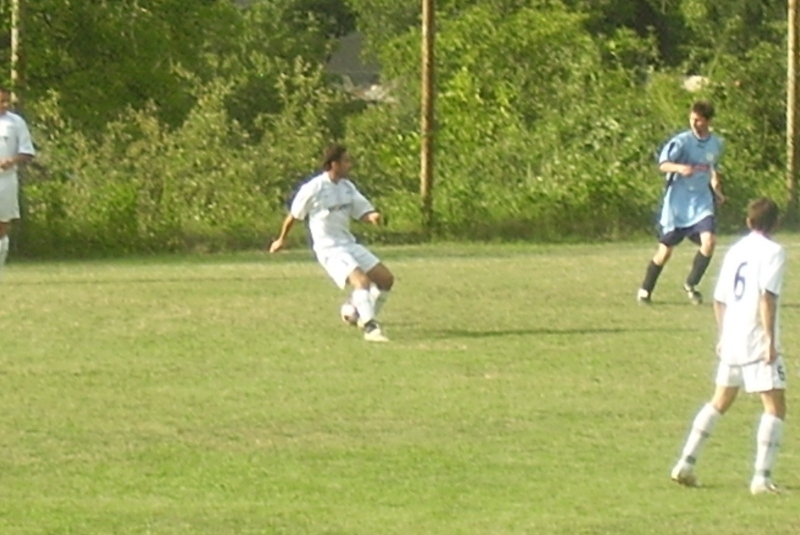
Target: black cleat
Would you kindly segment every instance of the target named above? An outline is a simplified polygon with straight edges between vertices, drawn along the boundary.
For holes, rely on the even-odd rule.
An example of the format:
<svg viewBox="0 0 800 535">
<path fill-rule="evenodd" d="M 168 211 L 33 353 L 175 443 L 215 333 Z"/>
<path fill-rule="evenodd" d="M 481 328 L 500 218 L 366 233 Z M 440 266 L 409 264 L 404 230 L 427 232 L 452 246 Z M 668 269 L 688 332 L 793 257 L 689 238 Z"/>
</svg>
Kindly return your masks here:
<svg viewBox="0 0 800 535">
<path fill-rule="evenodd" d="M 684 289 L 690 302 L 695 305 L 699 305 L 702 304 L 703 300 L 702 294 L 693 286 L 685 284 Z"/>
</svg>

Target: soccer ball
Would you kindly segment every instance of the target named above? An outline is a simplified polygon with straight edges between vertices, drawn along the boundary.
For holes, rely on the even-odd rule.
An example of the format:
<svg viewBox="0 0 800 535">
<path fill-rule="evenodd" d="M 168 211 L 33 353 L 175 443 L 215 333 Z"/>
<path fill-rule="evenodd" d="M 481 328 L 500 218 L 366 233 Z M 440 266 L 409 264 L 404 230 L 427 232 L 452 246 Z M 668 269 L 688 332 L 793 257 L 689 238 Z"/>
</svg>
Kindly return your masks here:
<svg viewBox="0 0 800 535">
<path fill-rule="evenodd" d="M 348 301 L 343 303 L 340 309 L 340 316 L 343 322 L 349 325 L 357 325 L 359 317 L 356 307 L 350 302 Z"/>
</svg>

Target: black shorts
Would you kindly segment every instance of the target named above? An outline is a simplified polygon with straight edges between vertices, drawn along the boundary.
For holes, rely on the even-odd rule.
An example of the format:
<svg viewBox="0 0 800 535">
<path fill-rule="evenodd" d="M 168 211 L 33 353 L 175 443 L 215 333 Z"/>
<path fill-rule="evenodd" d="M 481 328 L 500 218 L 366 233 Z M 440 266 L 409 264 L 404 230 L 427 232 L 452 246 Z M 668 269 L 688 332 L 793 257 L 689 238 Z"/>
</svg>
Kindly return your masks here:
<svg viewBox="0 0 800 535">
<path fill-rule="evenodd" d="M 706 232 L 715 233 L 716 229 L 715 216 L 708 216 L 690 227 L 676 228 L 669 232 L 660 234 L 659 238 L 659 242 L 669 247 L 673 247 L 679 244 L 686 238 L 698 245 L 700 244 L 700 234 Z"/>
</svg>

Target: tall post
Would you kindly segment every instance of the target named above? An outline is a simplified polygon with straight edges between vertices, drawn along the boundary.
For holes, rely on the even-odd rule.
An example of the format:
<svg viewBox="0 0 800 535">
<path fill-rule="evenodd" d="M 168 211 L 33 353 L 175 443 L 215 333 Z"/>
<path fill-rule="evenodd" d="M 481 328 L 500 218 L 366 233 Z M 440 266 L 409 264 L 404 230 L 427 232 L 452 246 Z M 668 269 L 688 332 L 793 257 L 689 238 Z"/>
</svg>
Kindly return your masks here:
<svg viewBox="0 0 800 535">
<path fill-rule="evenodd" d="M 22 89 L 23 77 L 21 61 L 22 56 L 21 51 L 21 0 L 12 0 L 10 5 L 11 13 L 11 26 L 10 45 L 11 51 L 10 66 L 11 70 L 10 74 L 12 97 L 15 107 L 19 110 L 22 104 Z"/>
<path fill-rule="evenodd" d="M 798 85 L 796 80 L 800 50 L 798 39 L 798 0 L 788 0 L 787 51 L 787 97 L 786 120 L 786 148 L 787 152 L 786 183 L 788 196 L 787 217 L 788 222 L 794 227 L 798 222 L 798 167 L 800 163 L 800 141 L 798 137 L 798 105 L 800 101 L 798 97 Z"/>
<path fill-rule="evenodd" d="M 10 27 L 10 46 L 11 50 L 10 61 L 10 86 L 12 105 L 17 113 L 22 113 L 24 102 L 25 73 L 24 54 L 22 49 L 24 0 L 11 0 L 10 6 L 11 16 Z M 25 217 L 27 210 L 24 182 L 24 166 L 19 166 L 18 171 L 19 187 L 18 194 L 21 217 L 10 229 L 14 237 L 11 241 L 11 249 L 15 252 L 19 251 L 22 243 L 24 243 L 25 227 Z"/>
<path fill-rule="evenodd" d="M 433 230 L 434 222 L 433 200 L 434 162 L 435 74 L 434 46 L 435 40 L 435 11 L 434 0 L 422 0 L 422 14 L 421 95 L 421 154 L 420 193 L 423 231 L 429 238 Z"/>
</svg>

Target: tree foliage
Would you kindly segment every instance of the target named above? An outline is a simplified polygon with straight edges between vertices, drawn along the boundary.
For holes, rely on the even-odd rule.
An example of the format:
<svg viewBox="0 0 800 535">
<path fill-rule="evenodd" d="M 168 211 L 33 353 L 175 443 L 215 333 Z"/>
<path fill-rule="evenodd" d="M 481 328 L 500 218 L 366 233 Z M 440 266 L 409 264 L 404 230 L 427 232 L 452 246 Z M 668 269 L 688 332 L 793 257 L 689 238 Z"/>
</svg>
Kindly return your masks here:
<svg viewBox="0 0 800 535">
<path fill-rule="evenodd" d="M 29 175 L 26 247 L 32 253 L 64 250 L 83 253 L 94 247 L 117 252 L 253 245 L 266 224 L 279 222 L 291 185 L 315 167 L 317 154 L 329 139 L 345 139 L 356 159 L 355 180 L 391 217 L 393 232 L 406 237 L 419 230 L 418 176 L 420 89 L 420 4 L 418 0 L 253 0 L 243 9 L 226 0 L 27 1 L 25 38 L 26 108 L 41 155 Z M 436 174 L 434 191 L 438 233 L 456 236 L 561 239 L 572 236 L 619 236 L 645 232 L 662 187 L 653 156 L 663 141 L 686 125 L 686 111 L 692 99 L 710 97 L 719 109 L 716 129 L 727 138 L 729 206 L 722 211 L 723 228 L 738 225 L 743 204 L 754 194 L 767 193 L 782 199 L 784 150 L 785 6 L 753 0 L 711 3 L 700 0 L 438 0 L 436 36 Z M 392 103 L 364 104 L 343 93 L 323 68 L 336 38 L 357 28 L 367 37 L 368 53 L 381 62 L 383 80 L 391 90 Z M 686 91 L 681 82 L 689 74 L 709 80 L 697 94 Z"/>
</svg>

